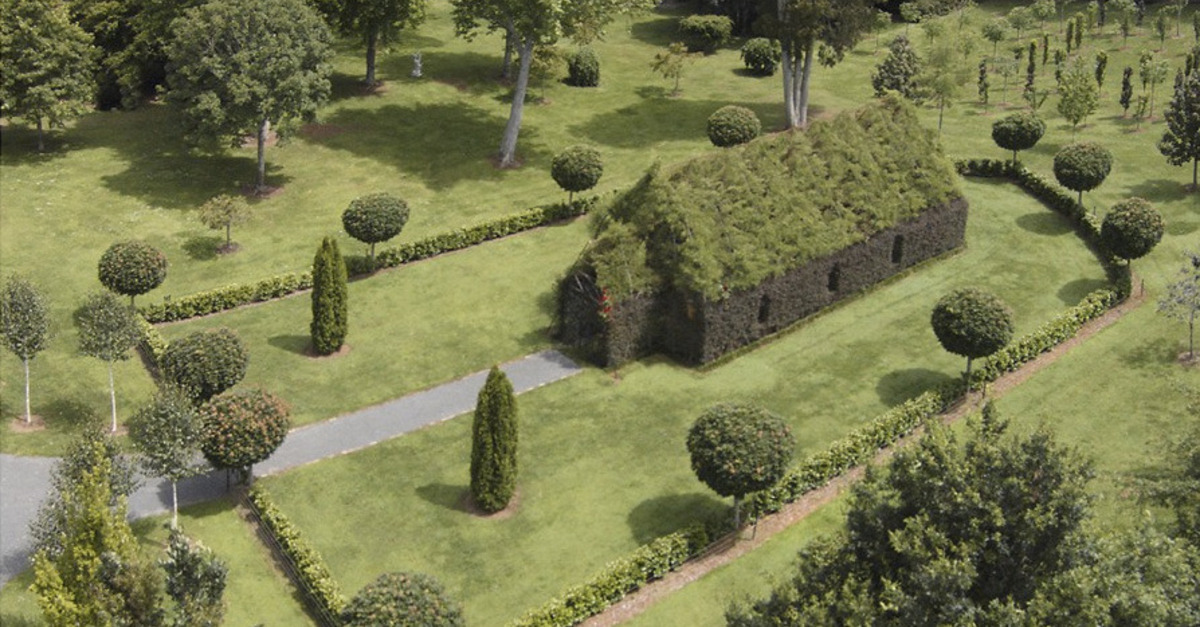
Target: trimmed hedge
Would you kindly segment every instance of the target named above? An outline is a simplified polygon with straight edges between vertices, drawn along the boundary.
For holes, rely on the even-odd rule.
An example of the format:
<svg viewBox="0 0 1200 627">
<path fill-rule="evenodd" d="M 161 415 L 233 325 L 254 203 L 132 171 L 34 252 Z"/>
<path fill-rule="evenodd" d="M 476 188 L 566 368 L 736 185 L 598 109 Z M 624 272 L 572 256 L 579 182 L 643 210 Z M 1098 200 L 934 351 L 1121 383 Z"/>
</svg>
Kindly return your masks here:
<svg viewBox="0 0 1200 627">
<path fill-rule="evenodd" d="M 561 203 L 547 205 L 480 224 L 436 235 L 379 251 L 376 261 L 378 268 L 390 268 L 453 251 L 461 250 L 477 244 L 587 214 L 596 204 L 599 198 L 591 197 L 571 204 Z M 312 288 L 312 271 L 281 274 L 252 283 L 230 285 L 188 295 L 175 299 L 166 298 L 163 303 L 141 307 L 140 311 L 148 322 L 155 324 L 182 320 L 217 313 L 252 303 L 268 301 Z M 347 257 L 345 260 L 350 276 L 367 275 L 372 271 L 369 258 L 363 257 Z"/>
<path fill-rule="evenodd" d="M 508 627 L 569 627 L 597 614 L 647 583 L 661 578 L 704 550 L 708 544 L 708 533 L 698 526 L 663 536 L 608 564 L 586 583 L 569 588 L 559 596 L 510 623 Z"/>
<path fill-rule="evenodd" d="M 300 531 L 273 502 L 266 490 L 256 485 L 248 491 L 248 501 L 257 513 L 265 529 L 283 550 L 298 576 L 302 592 L 320 611 L 336 617 L 348 603 L 338 584 L 329 571 L 322 557 L 303 536 Z"/>
<path fill-rule="evenodd" d="M 144 316 L 138 315 L 137 321 L 143 335 L 139 348 L 143 353 L 152 363 L 155 369 L 159 369 L 159 364 L 162 357 L 166 351 L 168 346 L 168 342 Z"/>
</svg>

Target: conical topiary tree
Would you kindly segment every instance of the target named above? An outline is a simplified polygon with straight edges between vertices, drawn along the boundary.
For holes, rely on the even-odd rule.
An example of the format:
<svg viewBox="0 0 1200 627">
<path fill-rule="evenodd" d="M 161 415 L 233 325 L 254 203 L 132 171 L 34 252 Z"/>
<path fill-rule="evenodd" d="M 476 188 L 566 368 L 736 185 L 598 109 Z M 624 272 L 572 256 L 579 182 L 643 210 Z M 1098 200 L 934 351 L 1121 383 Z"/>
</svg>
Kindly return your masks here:
<svg viewBox="0 0 1200 627">
<path fill-rule="evenodd" d="M 875 95 L 880 98 L 889 90 L 897 91 L 906 98 L 915 101 L 921 100 L 916 79 L 922 68 L 920 59 L 904 35 L 899 35 L 890 44 L 888 54 L 876 69 L 871 79 Z"/>
<path fill-rule="evenodd" d="M 484 512 L 492 513 L 505 509 L 515 492 L 517 470 L 517 449 L 518 439 L 516 403 L 512 386 L 505 374 L 497 367 L 493 366 L 479 395 L 474 415 L 470 478 L 471 496 L 476 506 Z"/>
<path fill-rule="evenodd" d="M 327 355 L 337 352 L 344 343 L 348 327 L 348 292 L 346 267 L 335 240 L 330 237 L 325 237 L 313 263 L 312 318 L 310 327 L 313 349 L 318 355 Z"/>
</svg>

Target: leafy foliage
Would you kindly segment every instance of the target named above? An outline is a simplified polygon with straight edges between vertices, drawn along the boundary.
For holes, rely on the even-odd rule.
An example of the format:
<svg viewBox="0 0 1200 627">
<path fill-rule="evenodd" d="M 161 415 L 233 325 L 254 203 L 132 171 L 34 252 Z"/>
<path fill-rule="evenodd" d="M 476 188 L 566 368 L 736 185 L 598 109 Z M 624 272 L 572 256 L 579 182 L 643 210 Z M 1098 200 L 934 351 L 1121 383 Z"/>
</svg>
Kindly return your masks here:
<svg viewBox="0 0 1200 627">
<path fill-rule="evenodd" d="M 517 408 L 512 386 L 507 377 L 499 368 L 494 366 L 478 396 L 472 428 L 472 448 L 470 470 L 470 489 L 473 502 L 484 512 L 492 513 L 505 509 L 515 492 L 518 467 L 518 446 Z"/>
<path fill-rule="evenodd" d="M 136 296 L 146 293 L 157 287 L 165 280 L 168 265 L 167 258 L 162 252 L 145 242 L 137 240 L 128 240 L 114 243 L 102 254 L 98 266 L 98 274 L 100 282 L 109 289 L 117 293 L 130 296 L 131 304 Z"/>
<path fill-rule="evenodd" d="M 25 372 L 25 419 L 28 424 L 31 420 L 29 385 L 29 362 L 40 352 L 45 349 L 49 336 L 49 321 L 46 303 L 42 294 L 25 278 L 13 275 L 7 278 L 0 293 L 0 333 L 3 337 L 6 347 L 22 360 Z"/>
<path fill-rule="evenodd" d="M 1177 76 L 1174 93 L 1164 115 L 1166 126 L 1162 139 L 1157 144 L 1158 150 L 1166 157 L 1169 164 L 1177 166 L 1192 161 L 1193 173 L 1192 187 L 1200 191 L 1200 182 L 1196 176 L 1200 166 L 1200 69 L 1193 69 L 1188 76 Z"/>
<path fill-rule="evenodd" d="M 224 230 L 226 235 L 225 250 L 232 250 L 231 232 L 232 226 L 245 223 L 250 218 L 250 208 L 244 197 L 221 194 L 204 203 L 199 209 L 199 219 L 208 228 L 215 230 Z"/>
<path fill-rule="evenodd" d="M 600 79 L 600 61 L 593 48 L 589 46 L 582 46 L 570 55 L 567 62 L 568 66 L 568 76 L 566 80 L 567 84 L 578 87 L 594 87 L 599 85 Z"/>
<path fill-rule="evenodd" d="M 345 605 L 346 601 L 337 582 L 330 573 L 322 556 L 303 535 L 301 531 L 274 503 L 269 494 L 260 484 L 255 484 L 248 493 L 248 500 L 253 512 L 258 515 L 264 527 L 280 546 L 297 573 L 303 593 L 326 615 L 332 617 L 338 615 Z"/>
<path fill-rule="evenodd" d="M 325 237 L 313 263 L 312 318 L 310 326 L 313 350 L 319 355 L 328 355 L 336 352 L 343 346 L 348 330 L 348 292 L 346 267 L 335 240 L 330 237 Z"/>
<path fill-rule="evenodd" d="M 586 145 L 574 145 L 566 149 L 554 157 L 551 164 L 551 176 L 559 186 L 570 194 L 568 202 L 573 202 L 573 193 L 589 190 L 597 184 L 603 173 L 603 164 L 600 152 L 596 148 Z"/>
<path fill-rule="evenodd" d="M 1200 254 L 1188 251 L 1185 255 L 1186 260 L 1179 273 L 1179 279 L 1167 285 L 1166 294 L 1158 301 L 1158 312 L 1188 324 L 1189 334 L 1189 356 L 1193 358 L 1195 354 L 1194 341 L 1194 329 L 1197 318 L 1200 314 Z"/>
<path fill-rule="evenodd" d="M 1083 121 L 1095 112 L 1099 104 L 1098 93 L 1099 88 L 1095 81 L 1093 74 L 1089 73 L 1082 63 L 1077 62 L 1063 74 L 1059 87 L 1059 101 L 1057 107 L 1058 112 L 1072 125 L 1073 130 Z"/>
<path fill-rule="evenodd" d="M 290 426 L 289 409 L 282 399 L 261 389 L 240 389 L 214 398 L 202 407 L 203 433 L 201 448 L 204 455 L 215 468 L 235 470 L 243 483 L 249 480 L 252 465 L 266 459 L 283 443 Z"/>
<path fill-rule="evenodd" d="M 9 119 L 24 119 L 38 128 L 38 150 L 44 150 L 42 131 L 44 121 L 51 127 L 61 127 L 88 110 L 95 91 L 94 75 L 95 55 L 87 34 L 70 19 L 67 1 L 59 0 L 6 0 L 0 13 L 0 97 L 0 114 Z"/>
<path fill-rule="evenodd" d="M 794 453 L 795 441 L 788 427 L 781 418 L 763 409 L 749 405 L 728 403 L 715 406 L 705 411 L 689 430 L 687 443 L 692 469 L 700 480 L 721 496 L 733 496 L 735 505 L 735 527 L 740 521 L 740 501 L 746 494 L 772 486 L 783 477 Z"/>
<path fill-rule="evenodd" d="M 353 200 L 342 215 L 342 225 L 350 236 L 369 245 L 372 267 L 375 260 L 375 244 L 386 241 L 398 235 L 406 224 L 409 217 L 409 207 L 405 201 L 388 193 L 376 193 L 359 197 Z"/>
<path fill-rule="evenodd" d="M 717 147 L 727 147 L 746 143 L 758 137 L 761 132 L 761 123 L 755 113 L 750 109 L 735 105 L 727 105 L 719 109 L 710 116 L 707 121 L 707 133 L 710 140 Z"/>
<path fill-rule="evenodd" d="M 728 42 L 732 34 L 733 25 L 730 17 L 718 15 L 690 15 L 681 19 L 679 23 L 679 30 L 685 41 L 689 52 L 702 52 L 706 54 L 711 54 Z"/>
<path fill-rule="evenodd" d="M 1087 141 L 1067 145 L 1058 151 L 1053 160 L 1053 171 L 1058 182 L 1068 189 L 1078 192 L 1081 201 L 1082 193 L 1096 188 L 1105 180 L 1112 168 L 1112 153 L 1098 143 Z"/>
<path fill-rule="evenodd" d="M 872 84 L 876 97 L 881 97 L 888 91 L 896 91 L 906 98 L 919 103 L 921 99 L 916 79 L 922 68 L 921 60 L 904 35 L 898 35 L 889 45 L 889 52 L 872 75 Z"/>
<path fill-rule="evenodd" d="M 780 62 L 782 54 L 781 48 L 778 42 L 764 37 L 758 37 L 747 40 L 739 52 L 748 72 L 757 76 L 770 76 L 775 73 Z"/>
<path fill-rule="evenodd" d="M 677 95 L 681 92 L 680 83 L 685 73 L 686 66 L 693 54 L 688 52 L 686 46 L 681 42 L 671 42 L 664 51 L 657 53 L 650 66 L 652 70 L 660 74 L 667 80 L 674 80 L 673 95 Z"/>
<path fill-rule="evenodd" d="M 465 625 L 460 606 L 447 596 L 441 584 L 432 576 L 421 573 L 391 572 L 382 575 L 359 591 L 341 613 L 342 624 L 348 627 L 461 627 Z"/>
<path fill-rule="evenodd" d="M 229 567 L 209 549 L 201 544 L 192 542 L 178 527 L 172 527 L 169 535 L 165 558 L 158 562 L 166 574 L 166 591 L 173 604 L 172 612 L 166 623 L 174 627 L 218 627 L 222 622 L 225 608 L 223 597 Z"/>
<path fill-rule="evenodd" d="M 118 300 L 112 292 L 96 292 L 88 296 L 79 311 L 76 320 L 79 331 L 80 350 L 83 354 L 108 362 L 123 361 L 129 358 L 129 351 L 138 343 L 142 335 L 136 312 Z"/>
<path fill-rule="evenodd" d="M 179 387 L 196 403 L 202 403 L 231 388 L 244 378 L 250 357 L 243 343 L 235 332 L 225 327 L 195 332 L 170 343 L 159 361 L 159 367 L 165 380 Z"/>
<path fill-rule="evenodd" d="M 201 473 L 204 469 L 194 462 L 200 451 L 200 443 L 203 432 L 203 422 L 190 397 L 183 391 L 170 386 L 160 388 L 150 403 L 136 412 L 129 422 L 129 437 L 139 455 L 139 465 L 150 475 L 166 479 L 173 484 L 172 504 L 173 520 L 177 521 L 178 502 L 173 485 L 181 480 Z"/>
<path fill-rule="evenodd" d="M 1032 113 L 1028 112 L 1018 112 L 1007 116 L 993 123 L 992 130 L 992 138 L 999 147 L 1013 152 L 1013 163 L 1017 163 L 1017 155 L 1019 151 L 1033 148 L 1044 135 L 1046 128 L 1045 122 Z"/>
<path fill-rule="evenodd" d="M 931 319 L 932 328 L 940 343 L 948 352 L 968 358 L 966 380 L 970 381 L 971 359 L 992 355 L 1002 348 L 1011 340 L 1014 330 L 1011 310 L 997 296 L 975 288 L 962 288 L 943 296 L 934 307 Z"/>
<path fill-rule="evenodd" d="M 366 74 L 365 83 L 369 86 L 375 85 L 375 65 L 377 50 L 380 46 L 386 47 L 398 38 L 399 31 L 405 28 L 415 28 L 424 21 L 426 13 L 426 0 L 330 0 L 327 4 L 332 14 L 332 22 L 342 35 L 361 38 L 366 47 Z"/>
<path fill-rule="evenodd" d="M 1132 197 L 1115 204 L 1106 215 L 1102 224 L 1100 236 L 1104 246 L 1116 256 L 1128 261 L 1145 256 L 1156 246 L 1163 236 L 1165 226 L 1162 216 L 1147 200 L 1137 197 Z"/>
</svg>

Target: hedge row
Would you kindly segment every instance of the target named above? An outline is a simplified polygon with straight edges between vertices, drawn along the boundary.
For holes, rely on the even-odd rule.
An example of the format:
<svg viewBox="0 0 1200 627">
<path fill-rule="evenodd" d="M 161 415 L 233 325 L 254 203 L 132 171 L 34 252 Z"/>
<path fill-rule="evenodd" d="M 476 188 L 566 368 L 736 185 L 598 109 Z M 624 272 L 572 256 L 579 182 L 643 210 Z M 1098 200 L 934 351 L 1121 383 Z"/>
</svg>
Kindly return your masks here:
<svg viewBox="0 0 1200 627">
<path fill-rule="evenodd" d="M 142 351 L 153 363 L 155 368 L 157 368 L 168 346 L 168 342 L 150 322 L 143 316 L 138 316 L 137 320 L 142 332 L 142 339 L 139 347 Z"/>
<path fill-rule="evenodd" d="M 466 228 L 460 229 L 382 250 L 376 256 L 376 267 L 388 268 L 450 252 L 464 249 L 477 244 L 586 214 L 597 203 L 598 197 L 578 200 L 572 204 L 562 203 L 543 206 Z M 311 271 L 282 274 L 248 284 L 233 284 L 142 307 L 141 313 L 151 323 L 172 322 L 220 312 L 253 303 L 277 299 L 312 287 Z M 348 270 L 351 275 L 364 275 L 371 272 L 369 257 L 362 256 L 346 258 Z"/>
<path fill-rule="evenodd" d="M 561 595 L 510 623 L 510 627 L 567 627 L 575 625 L 599 613 L 628 594 L 637 590 L 647 583 L 661 578 L 701 552 L 708 544 L 708 534 L 703 528 L 697 526 L 660 537 L 648 544 L 641 546 L 629 555 L 610 563 L 586 583 L 568 589 Z"/>
<path fill-rule="evenodd" d="M 265 489 L 255 485 L 248 493 L 249 502 L 257 512 L 266 530 L 282 549 L 300 579 L 302 591 L 323 613 L 336 618 L 347 603 L 338 585 L 330 573 L 322 557 L 302 535 L 300 531 L 273 502 Z"/>
</svg>

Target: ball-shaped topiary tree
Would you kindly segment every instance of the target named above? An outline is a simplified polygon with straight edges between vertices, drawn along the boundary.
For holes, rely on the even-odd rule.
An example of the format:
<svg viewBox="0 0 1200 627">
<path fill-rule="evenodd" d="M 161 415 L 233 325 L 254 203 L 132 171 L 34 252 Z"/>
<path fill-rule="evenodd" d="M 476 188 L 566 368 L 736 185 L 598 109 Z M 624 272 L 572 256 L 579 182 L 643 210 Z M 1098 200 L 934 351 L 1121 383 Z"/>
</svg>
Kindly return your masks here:
<svg viewBox="0 0 1200 627">
<path fill-rule="evenodd" d="M 201 408 L 203 426 L 202 430 L 201 449 L 205 457 L 215 468 L 235 471 L 240 483 L 249 481 L 252 465 L 268 458 L 284 442 L 290 426 L 289 410 L 285 402 L 275 395 L 260 389 L 240 389 L 213 398 Z"/>
<path fill-rule="evenodd" d="M 748 142 L 757 137 L 761 131 L 761 123 L 753 111 L 744 107 L 733 105 L 727 105 L 717 110 L 707 120 L 707 133 L 710 140 L 715 146 L 722 147 L 734 146 Z"/>
<path fill-rule="evenodd" d="M 1137 197 L 1132 197 L 1115 204 L 1106 215 L 1102 223 L 1100 237 L 1106 248 L 1115 255 L 1128 263 L 1149 253 L 1159 242 L 1163 235 L 1165 226 L 1162 216 L 1147 200 Z"/>
<path fill-rule="evenodd" d="M 741 500 L 746 494 L 773 486 L 784 475 L 794 453 L 795 441 L 789 429 L 782 419 L 768 411 L 751 405 L 727 403 L 715 406 L 705 411 L 692 426 L 687 437 L 687 448 L 690 454 L 692 469 L 700 480 L 720 495 L 734 497 L 735 527 L 740 526 L 740 512 Z"/>
<path fill-rule="evenodd" d="M 353 238 L 369 245 L 369 252 L 371 268 L 375 269 L 375 245 L 393 238 L 401 232 L 409 217 L 409 207 L 405 201 L 388 193 L 375 193 L 355 198 L 341 216 L 344 230 Z"/>
<path fill-rule="evenodd" d="M 460 606 L 448 597 L 440 583 L 431 576 L 420 573 L 393 572 L 384 574 L 360 590 L 341 612 L 341 623 L 346 627 L 461 627 L 465 624 Z"/>
<path fill-rule="evenodd" d="M 1063 147 L 1055 156 L 1053 162 L 1053 172 L 1059 183 L 1071 190 L 1079 192 L 1077 202 L 1082 203 L 1082 193 L 1096 188 L 1103 182 L 1111 171 L 1113 160 L 1112 153 L 1096 142 L 1079 142 Z"/>
<path fill-rule="evenodd" d="M 589 190 L 597 184 L 603 173 L 603 163 L 599 151 L 593 147 L 586 145 L 575 145 L 568 148 L 554 157 L 551 166 L 551 175 L 558 185 L 569 194 L 569 203 L 573 203 L 573 193 Z"/>
<path fill-rule="evenodd" d="M 948 352 L 968 358 L 965 377 L 969 387 L 972 359 L 991 355 L 1011 341 L 1014 330 L 1012 313 L 1008 306 L 995 295 L 975 288 L 962 288 L 943 296 L 934 307 L 931 319 L 932 328 L 940 343 Z"/>
<path fill-rule="evenodd" d="M 1019 112 L 1007 116 L 995 122 L 992 127 L 992 138 L 997 145 L 1006 150 L 1011 150 L 1013 155 L 1012 163 L 1017 164 L 1019 151 L 1033 148 L 1044 135 L 1046 128 L 1045 122 L 1032 113 L 1028 112 Z"/>
<path fill-rule="evenodd" d="M 752 74 L 758 76 L 770 76 L 774 74 L 782 56 L 781 47 L 778 41 L 762 37 L 749 39 L 741 48 L 740 55 L 748 71 Z"/>
<path fill-rule="evenodd" d="M 567 58 L 568 71 L 567 84 L 578 87 L 593 87 L 598 86 L 600 79 L 600 66 L 599 59 L 594 50 L 588 46 L 582 46 Z"/>
<path fill-rule="evenodd" d="M 211 330 L 199 331 L 169 343 L 158 364 L 164 379 L 182 389 L 197 403 L 202 403 L 227 390 L 242 380 L 248 367 L 249 356 L 242 342 L 235 332 L 225 327 Z"/>
<path fill-rule="evenodd" d="M 99 281 L 107 288 L 114 292 L 129 296 L 131 305 L 137 295 L 144 294 L 157 287 L 165 280 L 168 264 L 166 255 L 146 242 L 134 240 L 113 243 L 101 256 L 98 266 Z"/>
</svg>

